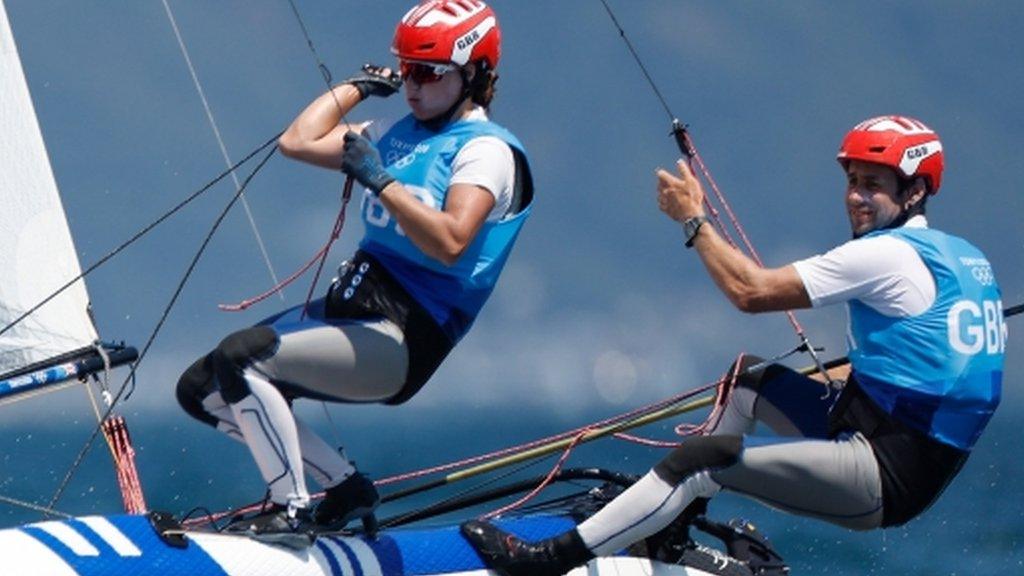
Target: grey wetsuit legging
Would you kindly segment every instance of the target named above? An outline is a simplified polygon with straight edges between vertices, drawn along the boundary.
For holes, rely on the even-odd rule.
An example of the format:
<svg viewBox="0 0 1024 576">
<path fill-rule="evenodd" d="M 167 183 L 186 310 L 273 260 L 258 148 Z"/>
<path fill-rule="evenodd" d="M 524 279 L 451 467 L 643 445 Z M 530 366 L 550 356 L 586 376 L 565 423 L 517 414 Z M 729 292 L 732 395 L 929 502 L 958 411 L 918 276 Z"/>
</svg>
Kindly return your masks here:
<svg viewBox="0 0 1024 576">
<path fill-rule="evenodd" d="M 822 384 L 781 366 L 773 365 L 753 375 L 739 379 L 718 422 L 709 435 L 742 439 L 721 466 L 691 466 L 684 477 L 665 477 L 663 463 L 578 527 L 582 540 L 595 555 L 611 553 L 651 535 L 668 525 L 695 499 L 711 497 L 722 488 L 754 498 L 770 506 L 796 514 L 810 516 L 853 529 L 879 528 L 883 520 L 882 489 L 878 465 L 869 441 L 860 433 L 843 434 L 834 438 L 828 438 L 828 410 L 834 398 Z M 777 436 L 752 436 L 759 421 L 770 427 Z M 665 459 L 683 461 L 692 458 L 685 445 Z M 758 359 L 748 358 L 744 365 L 754 364 Z"/>
<path fill-rule="evenodd" d="M 381 318 L 369 320 L 326 321 L 318 320 L 274 325 L 279 341 L 276 351 L 271 355 L 252 364 L 251 368 L 297 395 L 342 402 L 381 402 L 392 397 L 401 390 L 405 382 L 408 363 L 408 355 L 401 329 L 391 321 Z"/>
<path fill-rule="evenodd" d="M 179 380 L 178 400 L 189 413 L 248 445 L 270 490 L 273 502 L 305 506 L 309 499 L 303 472 L 308 472 L 323 488 L 337 485 L 355 470 L 342 453 L 327 444 L 290 411 L 290 400 L 299 397 L 351 403 L 382 402 L 394 397 L 405 386 L 409 359 L 403 332 L 394 322 L 381 317 L 357 320 L 325 318 L 323 299 L 313 302 L 304 318 L 300 307 L 286 311 L 257 326 L 238 331 L 224 339 L 216 349 L 193 364 Z"/>
<path fill-rule="evenodd" d="M 878 464 L 868 439 L 861 432 L 844 433 L 834 438 L 828 438 L 828 410 L 838 392 L 829 393 L 823 384 L 780 366 L 769 368 L 757 391 L 741 383 L 733 392 L 713 435 L 743 435 L 743 449 L 736 464 L 710 472 L 711 478 L 725 489 L 755 498 L 770 506 L 796 514 L 810 516 L 853 529 L 872 529 L 880 526 L 882 519 L 882 489 Z M 753 436 L 758 420 L 767 425 L 778 436 L 772 437 Z"/>
</svg>

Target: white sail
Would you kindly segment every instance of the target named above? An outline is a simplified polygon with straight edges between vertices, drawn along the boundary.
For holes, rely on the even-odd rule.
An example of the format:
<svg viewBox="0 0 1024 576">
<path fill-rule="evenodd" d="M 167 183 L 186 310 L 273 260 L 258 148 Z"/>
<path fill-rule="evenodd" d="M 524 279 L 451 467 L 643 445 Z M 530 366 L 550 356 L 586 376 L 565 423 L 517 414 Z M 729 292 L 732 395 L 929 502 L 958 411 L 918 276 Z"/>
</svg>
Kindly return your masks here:
<svg viewBox="0 0 1024 576">
<path fill-rule="evenodd" d="M 0 331 L 81 272 L 76 253 L 5 9 L 0 0 Z M 91 344 L 98 338 L 88 313 L 88 297 L 84 282 L 80 281 L 17 324 L 0 335 L 0 374 Z"/>
</svg>

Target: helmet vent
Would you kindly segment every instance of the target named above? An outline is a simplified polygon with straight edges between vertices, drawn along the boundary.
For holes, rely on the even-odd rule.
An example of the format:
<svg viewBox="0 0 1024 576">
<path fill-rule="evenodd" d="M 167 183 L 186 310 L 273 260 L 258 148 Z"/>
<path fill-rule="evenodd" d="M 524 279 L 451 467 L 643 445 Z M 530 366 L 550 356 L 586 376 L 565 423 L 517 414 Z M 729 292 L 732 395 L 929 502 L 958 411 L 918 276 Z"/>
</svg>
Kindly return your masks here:
<svg viewBox="0 0 1024 576">
<path fill-rule="evenodd" d="M 398 23 L 390 50 L 401 59 L 431 62 L 449 62 L 462 66 L 471 61 L 484 61 L 490 69 L 496 68 L 500 55 L 500 31 L 494 11 L 480 0 L 422 0 Z"/>
<path fill-rule="evenodd" d="M 472 12 L 478 8 L 478 3 L 465 0 L 453 0 L 452 2 L 446 3 L 441 9 L 454 17 L 463 16 L 459 9 L 466 12 Z"/>
<path fill-rule="evenodd" d="M 882 146 L 874 146 L 869 148 L 869 151 L 873 153 L 883 153 L 886 149 L 888 147 Z"/>
</svg>

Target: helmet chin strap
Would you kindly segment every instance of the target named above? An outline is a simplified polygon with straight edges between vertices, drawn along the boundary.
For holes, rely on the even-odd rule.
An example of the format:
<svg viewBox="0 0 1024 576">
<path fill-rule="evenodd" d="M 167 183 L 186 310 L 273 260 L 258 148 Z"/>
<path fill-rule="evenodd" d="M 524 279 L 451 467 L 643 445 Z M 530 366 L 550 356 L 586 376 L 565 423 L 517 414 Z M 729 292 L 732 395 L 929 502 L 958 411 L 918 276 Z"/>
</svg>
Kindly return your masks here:
<svg viewBox="0 0 1024 576">
<path fill-rule="evenodd" d="M 902 227 L 916 212 L 912 210 L 913 206 L 911 209 L 905 209 L 893 220 L 885 226 L 879 228 L 879 230 L 894 229 Z"/>
<path fill-rule="evenodd" d="M 880 227 L 874 230 L 884 230 L 900 228 L 912 217 L 921 213 L 921 206 L 925 196 L 922 196 L 919 200 L 914 202 L 908 207 L 902 209 L 898 216 L 886 225 Z M 901 196 L 910 192 L 915 183 L 912 179 L 906 185 L 901 188 L 900 193 Z"/>
<path fill-rule="evenodd" d="M 469 79 L 464 68 L 460 67 L 458 69 L 462 84 L 461 94 L 450 108 L 438 115 L 428 119 L 418 121 L 421 125 L 433 132 L 438 132 L 451 121 L 452 118 L 461 107 L 470 94 L 471 90 Z"/>
</svg>

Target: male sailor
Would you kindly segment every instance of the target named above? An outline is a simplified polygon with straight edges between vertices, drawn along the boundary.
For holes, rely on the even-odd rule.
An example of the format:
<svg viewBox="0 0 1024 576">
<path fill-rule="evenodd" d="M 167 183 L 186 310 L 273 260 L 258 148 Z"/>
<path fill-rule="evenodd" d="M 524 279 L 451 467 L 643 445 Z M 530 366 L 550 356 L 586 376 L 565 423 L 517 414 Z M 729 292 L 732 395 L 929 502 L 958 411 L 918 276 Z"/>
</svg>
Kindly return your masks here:
<svg viewBox="0 0 1024 576">
<path fill-rule="evenodd" d="M 736 307 L 745 312 L 779 311 L 847 303 L 850 372 L 839 394 L 826 394 L 819 382 L 776 363 L 757 369 L 760 358 L 742 359 L 737 384 L 716 427 L 707 435 L 687 438 L 638 482 L 572 531 L 542 542 L 527 543 L 484 522 L 467 522 L 462 529 L 487 563 L 501 574 L 561 574 L 595 556 L 610 554 L 659 532 L 682 514 L 690 517 L 723 488 L 782 510 L 858 530 L 898 526 L 924 512 L 960 470 L 999 403 L 1006 335 L 1000 292 L 985 254 L 965 240 L 928 227 L 924 205 L 940 188 L 945 156 L 937 134 L 915 118 L 885 115 L 859 123 L 843 139 L 837 158 L 846 176 L 845 203 L 854 238 L 828 252 L 775 269 L 763 269 L 724 240 L 705 217 L 702 187 L 685 162 L 678 162 L 679 177 L 657 170 L 657 199 L 660 210 L 683 226 L 685 247 L 695 249 L 714 282 Z M 757 421 L 766 423 L 778 436 L 750 436 Z"/>
</svg>

